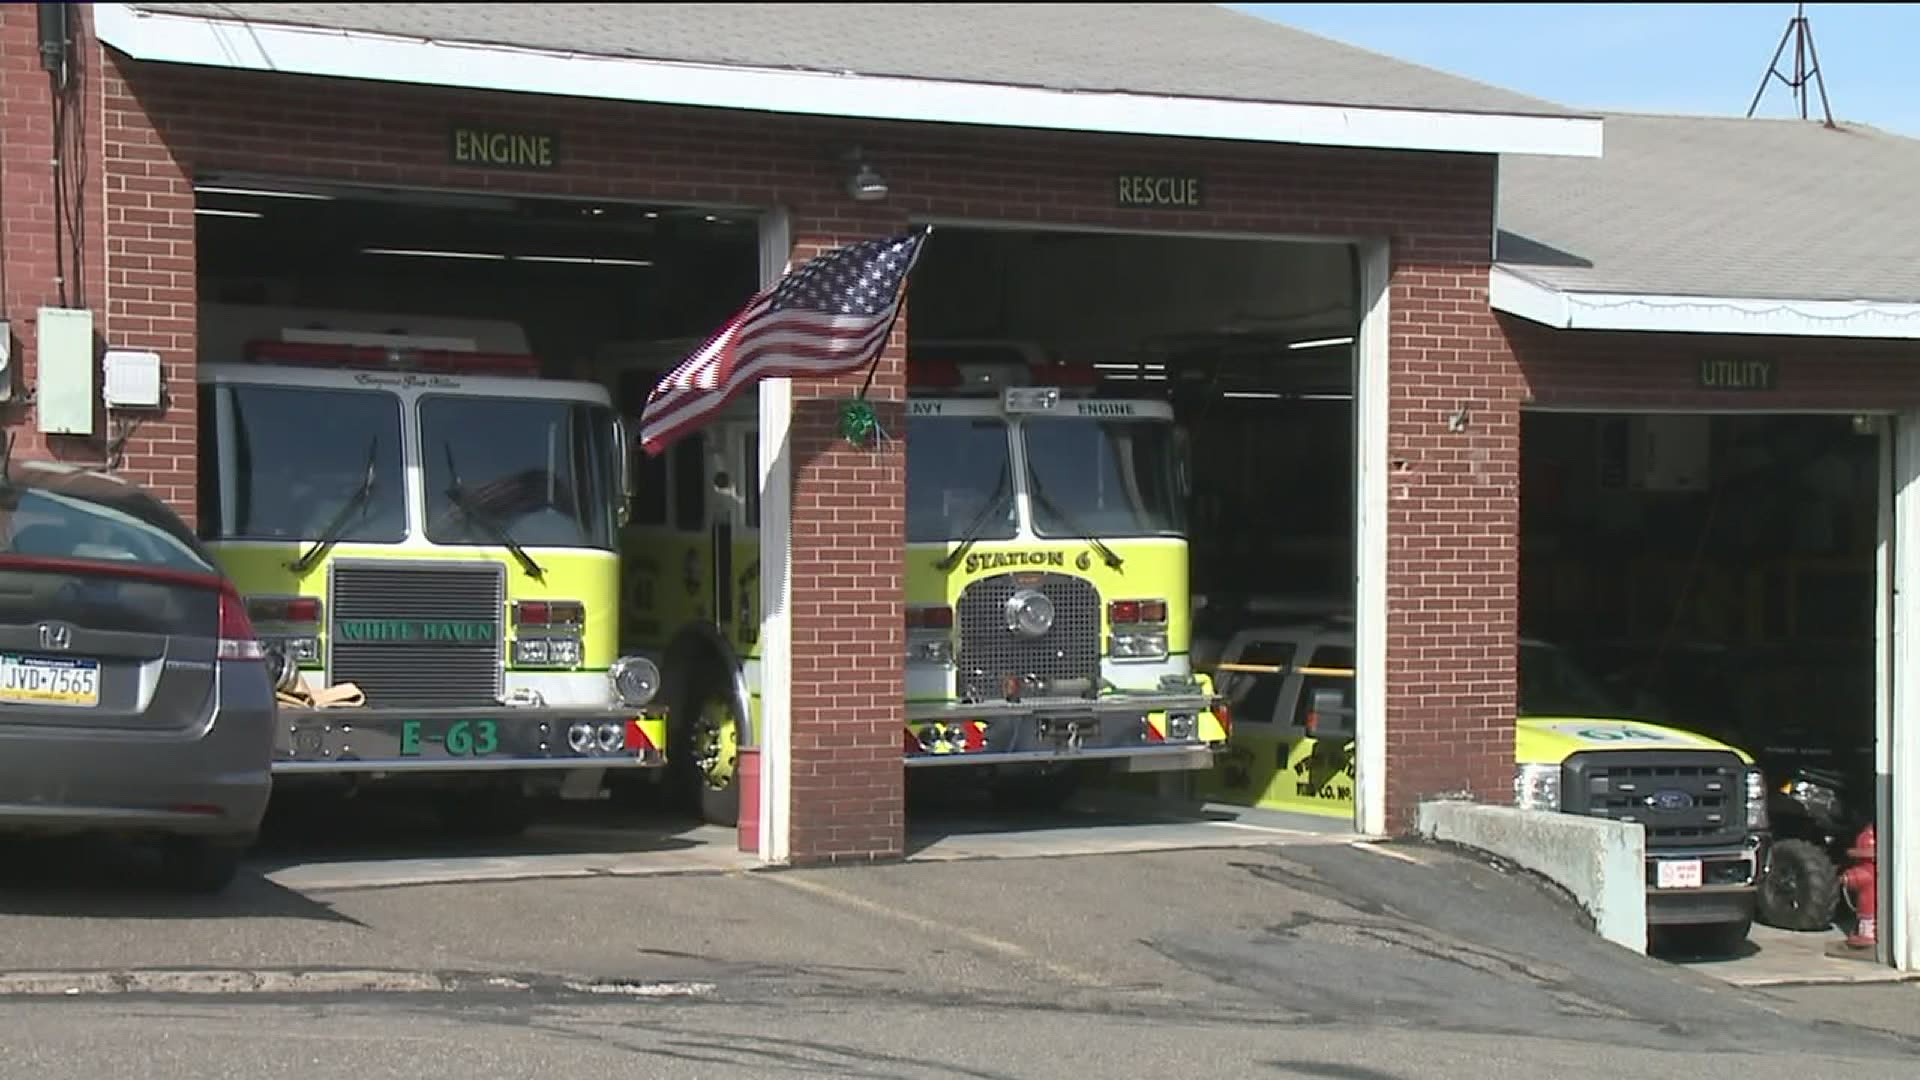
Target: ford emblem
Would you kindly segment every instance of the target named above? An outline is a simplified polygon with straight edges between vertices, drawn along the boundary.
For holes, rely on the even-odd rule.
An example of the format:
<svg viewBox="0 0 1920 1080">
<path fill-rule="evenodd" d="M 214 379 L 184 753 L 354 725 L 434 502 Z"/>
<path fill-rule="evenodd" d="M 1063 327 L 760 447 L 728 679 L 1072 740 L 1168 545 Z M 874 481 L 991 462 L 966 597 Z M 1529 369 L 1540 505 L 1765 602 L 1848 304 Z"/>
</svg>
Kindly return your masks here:
<svg viewBox="0 0 1920 1080">
<path fill-rule="evenodd" d="M 1694 804 L 1694 797 L 1683 791 L 1669 789 L 1658 791 L 1648 796 L 1645 801 L 1651 809 L 1661 812 L 1676 812 L 1692 808 Z"/>
</svg>

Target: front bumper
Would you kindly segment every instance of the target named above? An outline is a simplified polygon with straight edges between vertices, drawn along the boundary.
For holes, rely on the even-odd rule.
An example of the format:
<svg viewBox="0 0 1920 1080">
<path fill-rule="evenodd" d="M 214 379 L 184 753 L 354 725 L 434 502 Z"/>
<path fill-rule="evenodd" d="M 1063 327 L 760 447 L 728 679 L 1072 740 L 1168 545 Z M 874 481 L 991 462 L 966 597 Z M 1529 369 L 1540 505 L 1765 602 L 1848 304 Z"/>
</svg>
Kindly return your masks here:
<svg viewBox="0 0 1920 1080">
<path fill-rule="evenodd" d="M 1656 926 L 1713 924 L 1750 920 L 1755 912 L 1757 872 L 1764 858 L 1764 846 L 1758 839 L 1744 849 L 1672 850 L 1661 849 L 1650 852 L 1646 861 L 1645 884 L 1647 923 Z M 1700 861 L 1702 884 L 1697 887 L 1659 887 L 1659 864 L 1664 861 L 1692 861 Z"/>
<path fill-rule="evenodd" d="M 665 764 L 666 724 L 664 712 L 652 708 L 476 707 L 472 708 L 385 709 L 377 708 L 281 708 L 273 765 L 274 775 L 659 767 Z M 592 738 L 583 745 L 578 739 L 582 726 Z"/>
<path fill-rule="evenodd" d="M 1118 760 L 1130 771 L 1199 770 L 1212 767 L 1216 754 L 1225 748 L 1229 731 L 1214 711 L 1215 699 L 1207 693 L 1145 693 L 1112 695 L 1094 700 L 1064 699 L 980 703 L 924 702 L 908 704 L 903 749 L 908 767 L 1033 763 L 1067 760 Z"/>
</svg>

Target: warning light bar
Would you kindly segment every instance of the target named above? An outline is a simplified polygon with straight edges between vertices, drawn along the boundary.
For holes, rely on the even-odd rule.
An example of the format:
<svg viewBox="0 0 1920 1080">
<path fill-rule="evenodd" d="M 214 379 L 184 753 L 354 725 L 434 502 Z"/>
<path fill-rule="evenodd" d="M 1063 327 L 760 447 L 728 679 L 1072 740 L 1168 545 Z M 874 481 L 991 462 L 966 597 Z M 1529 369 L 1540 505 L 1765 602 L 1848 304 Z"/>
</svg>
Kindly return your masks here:
<svg viewBox="0 0 1920 1080">
<path fill-rule="evenodd" d="M 271 340 L 255 340 L 246 345 L 245 356 L 250 362 L 341 368 L 369 368 L 399 371 L 429 371 L 449 374 L 531 376 L 540 375 L 539 359 L 531 354 L 490 353 L 396 348 L 380 346 L 297 343 Z"/>
</svg>

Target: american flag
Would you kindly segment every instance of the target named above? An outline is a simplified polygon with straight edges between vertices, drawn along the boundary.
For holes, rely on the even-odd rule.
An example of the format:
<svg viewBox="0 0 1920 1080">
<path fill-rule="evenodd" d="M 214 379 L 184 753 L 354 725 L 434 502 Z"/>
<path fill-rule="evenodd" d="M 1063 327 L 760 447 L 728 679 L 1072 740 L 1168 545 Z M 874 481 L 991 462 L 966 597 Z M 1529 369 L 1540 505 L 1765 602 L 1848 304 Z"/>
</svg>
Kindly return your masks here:
<svg viewBox="0 0 1920 1080">
<path fill-rule="evenodd" d="M 701 347 L 661 379 L 651 393 L 642 415 L 642 447 L 655 456 L 720 411 L 741 392 L 765 377 L 822 377 L 848 373 L 872 362 L 884 347 L 897 316 L 906 281 L 930 230 L 923 228 L 908 234 L 860 242 L 817 256 L 754 298 Z"/>
</svg>

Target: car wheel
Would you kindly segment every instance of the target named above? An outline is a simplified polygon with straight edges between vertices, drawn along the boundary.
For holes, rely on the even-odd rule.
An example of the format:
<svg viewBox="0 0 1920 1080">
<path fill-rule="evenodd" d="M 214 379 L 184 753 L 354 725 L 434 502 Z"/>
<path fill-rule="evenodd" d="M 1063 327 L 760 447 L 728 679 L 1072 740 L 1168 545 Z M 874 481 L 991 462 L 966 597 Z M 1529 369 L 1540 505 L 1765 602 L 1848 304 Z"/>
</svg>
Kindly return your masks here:
<svg viewBox="0 0 1920 1080">
<path fill-rule="evenodd" d="M 1820 847 L 1806 840 L 1784 840 L 1772 846 L 1757 889 L 1758 920 L 1769 926 L 1798 931 L 1815 931 L 1827 928 L 1833 921 L 1840 895 L 1839 877 L 1832 861 Z"/>
<path fill-rule="evenodd" d="M 248 844 L 231 840 L 196 837 L 169 838 L 162 848 L 162 876 L 169 886 L 180 891 L 204 894 L 216 894 L 225 890 L 235 878 Z"/>
</svg>

